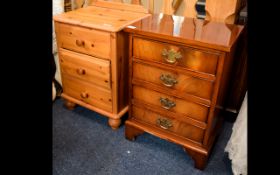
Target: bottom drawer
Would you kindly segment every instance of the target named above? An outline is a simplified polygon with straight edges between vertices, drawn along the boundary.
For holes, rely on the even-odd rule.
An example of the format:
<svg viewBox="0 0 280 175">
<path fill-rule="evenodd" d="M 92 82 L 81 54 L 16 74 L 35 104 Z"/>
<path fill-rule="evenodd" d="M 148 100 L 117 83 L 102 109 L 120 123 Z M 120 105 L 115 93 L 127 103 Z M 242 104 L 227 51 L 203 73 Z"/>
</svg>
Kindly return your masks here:
<svg viewBox="0 0 280 175">
<path fill-rule="evenodd" d="M 63 75 L 62 81 L 63 85 L 63 93 L 64 93 L 77 99 L 91 105 L 107 111 L 112 113 L 112 102 L 111 91 L 82 81 L 68 76 L 67 75 Z"/>
<path fill-rule="evenodd" d="M 170 118 L 165 116 L 162 116 L 154 112 L 133 105 L 132 108 L 132 118 L 155 126 L 162 129 L 167 130 L 174 133 L 175 134 L 192 140 L 198 142 L 202 142 L 203 137 L 204 133 L 204 130 L 195 126 L 173 119 Z"/>
</svg>

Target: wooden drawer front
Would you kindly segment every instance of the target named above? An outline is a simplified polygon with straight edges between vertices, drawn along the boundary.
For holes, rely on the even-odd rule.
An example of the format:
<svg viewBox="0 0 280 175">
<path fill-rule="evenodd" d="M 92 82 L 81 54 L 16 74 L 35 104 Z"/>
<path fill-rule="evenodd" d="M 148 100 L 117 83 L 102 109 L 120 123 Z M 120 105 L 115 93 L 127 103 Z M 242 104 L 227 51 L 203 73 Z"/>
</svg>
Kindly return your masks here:
<svg viewBox="0 0 280 175">
<path fill-rule="evenodd" d="M 216 74 L 216 71 L 218 59 L 218 55 L 200 51 L 194 49 L 181 47 L 173 45 L 160 43 L 142 39 L 134 37 L 133 44 L 133 56 L 143 59 L 147 60 L 151 60 L 157 62 L 163 63 L 171 65 L 175 65 L 180 67 L 184 67 L 191 70 L 208 73 L 211 74 Z M 176 58 L 174 63 L 170 63 L 165 60 L 167 60 L 167 56 L 163 56 L 162 54 L 165 49 L 170 53 L 173 52 L 169 50 L 172 50 L 176 52 L 176 53 L 180 52 L 181 58 L 177 59 Z M 175 60 L 173 59 L 168 59 L 171 60 Z M 177 55 L 179 58 L 178 54 Z M 171 55 L 170 58 L 172 57 Z"/>
<path fill-rule="evenodd" d="M 110 69 L 110 61 L 101 59 L 69 51 L 61 49 L 60 50 L 60 62 L 61 72 L 80 79 L 106 88 L 111 90 Z"/>
<path fill-rule="evenodd" d="M 111 91 L 91 84 L 82 81 L 68 76 L 63 74 L 62 73 L 63 93 L 64 93 L 75 98 L 91 105 L 107 111 L 112 113 L 112 102 Z"/>
<path fill-rule="evenodd" d="M 79 27 L 66 24 L 60 24 L 59 27 L 59 37 L 60 47 L 91 55 L 94 56 L 111 59 L 110 58 L 110 34 L 106 32 L 98 31 L 96 30 Z"/>
<path fill-rule="evenodd" d="M 151 104 L 161 108 L 164 110 L 166 110 L 170 111 L 187 115 L 187 116 L 200 121 L 205 122 L 207 118 L 208 112 L 209 111 L 208 107 L 191 102 L 181 99 L 164 94 L 138 86 L 133 86 L 133 98 L 139 100 L 140 100 L 145 103 Z"/>
<path fill-rule="evenodd" d="M 170 131 L 176 134 L 193 140 L 197 142 L 202 142 L 203 137 L 204 133 L 204 130 L 189 124 L 164 116 L 162 116 L 156 113 L 133 105 L 132 108 L 132 117 L 137 120 L 150 124 L 162 129 Z"/>
<path fill-rule="evenodd" d="M 173 85 L 173 86 L 167 88 L 175 89 L 179 91 L 179 92 L 191 94 L 200 97 L 207 99 L 211 99 L 211 96 L 213 85 L 212 81 L 208 81 L 197 78 L 183 74 L 176 73 L 175 71 L 173 72 L 162 69 L 145 64 L 141 64 L 136 62 L 133 62 L 133 78 L 135 78 L 153 83 L 159 85 L 163 87 L 166 87 L 171 84 L 166 84 L 166 77 L 170 77 L 176 81 L 178 82 Z"/>
</svg>

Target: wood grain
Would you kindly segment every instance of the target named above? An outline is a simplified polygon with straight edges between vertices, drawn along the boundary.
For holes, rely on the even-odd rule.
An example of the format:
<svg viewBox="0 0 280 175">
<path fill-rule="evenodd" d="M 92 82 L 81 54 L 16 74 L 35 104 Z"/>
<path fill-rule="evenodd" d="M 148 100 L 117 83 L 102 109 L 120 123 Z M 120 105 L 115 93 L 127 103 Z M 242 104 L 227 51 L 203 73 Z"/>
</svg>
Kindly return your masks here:
<svg viewBox="0 0 280 175">
<path fill-rule="evenodd" d="M 138 129 L 156 136 L 158 137 L 166 140 L 183 146 L 188 148 L 189 149 L 202 154 L 206 155 L 208 154 L 208 150 L 206 148 L 202 147 L 200 143 L 195 142 L 189 139 L 184 138 L 174 134 L 165 130 L 160 130 L 155 126 L 147 124 L 147 123 L 132 119 L 131 120 L 127 120 L 125 123 L 125 125 L 130 127 L 131 128 L 130 130 Z M 125 133 L 133 135 L 133 133 L 128 133 L 129 131 Z"/>
<path fill-rule="evenodd" d="M 142 6 L 120 4 L 116 3 L 103 2 L 95 1 L 92 5 L 69 12 L 54 16 L 55 28 L 58 44 L 62 77 L 63 90 L 62 97 L 67 100 L 68 107 L 72 108 L 77 104 L 101 114 L 109 118 L 108 123 L 112 129 L 117 129 L 121 123 L 121 118 L 128 110 L 128 79 L 127 75 L 128 71 L 128 34 L 121 31 L 125 26 L 151 15 L 144 12 Z M 128 7 L 135 7 L 135 9 L 129 10 Z"/>
<path fill-rule="evenodd" d="M 168 110 L 164 110 L 160 107 L 150 104 L 140 100 L 138 100 L 134 98 L 134 99 L 131 100 L 131 105 L 142 107 L 145 106 L 145 110 L 146 109 L 153 112 L 157 113 L 161 115 L 170 117 L 171 118 L 177 118 L 175 119 L 181 122 L 187 123 L 202 129 L 205 130 L 207 126 L 207 123 L 200 121 L 185 115 L 180 113 L 176 113 L 172 111 Z"/>
<path fill-rule="evenodd" d="M 207 73 L 212 74 L 216 74 L 216 68 L 218 57 L 218 55 L 214 54 L 207 53 L 200 50 L 196 50 L 191 48 L 187 48 L 174 45 L 166 44 L 161 43 L 148 40 L 144 40 L 139 38 L 134 38 L 133 47 L 133 56 L 144 59 L 150 60 L 155 62 L 169 64 L 162 55 L 163 50 L 166 49 L 168 52 L 172 49 L 176 52 L 180 53 L 183 57 L 179 59 L 173 64 L 171 62 L 171 65 L 182 67 L 193 70 Z"/>
<path fill-rule="evenodd" d="M 135 27 L 129 27 L 124 30 L 130 34 L 129 86 L 130 97 L 129 108 L 129 118 L 125 124 L 128 128 L 126 134 L 128 138 L 134 139 L 136 135 L 145 132 L 149 133 L 166 140 L 182 145 L 186 151 L 193 159 L 195 163 L 195 167 L 199 169 L 204 169 L 214 143 L 215 139 L 221 130 L 222 118 L 223 111 L 229 85 L 237 40 L 243 28 L 239 26 L 215 22 L 198 20 L 193 19 L 159 15 L 154 15 L 144 20 L 139 21 Z M 165 84 L 163 86 L 161 74 L 168 74 L 169 76 L 164 78 Z M 174 25 L 168 28 L 169 25 L 164 26 L 164 24 L 171 23 L 172 20 Z M 183 35 L 181 31 L 190 31 L 187 35 Z M 176 60 L 172 56 L 176 55 L 180 58 Z M 165 58 L 169 54 L 171 61 Z M 165 20 L 165 22 L 160 22 L 160 20 Z M 173 50 L 169 53 L 167 50 Z"/>
<path fill-rule="evenodd" d="M 134 73 L 132 77 L 141 80 L 150 82 L 163 87 L 163 88 L 168 89 L 166 88 L 177 90 L 179 94 L 180 93 L 185 93 L 194 95 L 202 98 L 209 99 L 210 101 L 211 98 L 213 82 L 194 77 L 190 75 L 179 72 L 174 69 L 172 70 L 162 69 L 151 65 L 140 63 L 139 63 L 135 61 L 133 64 Z M 167 86 L 163 85 L 164 82 L 159 78 L 163 75 L 168 75 L 172 77 L 174 77 L 172 78 L 178 82 L 173 86 L 171 87 L 165 87 Z"/>
<path fill-rule="evenodd" d="M 112 32 L 117 32 L 121 30 L 125 27 L 146 17 L 150 16 L 150 14 L 146 13 L 141 13 L 116 9 L 105 8 L 94 6 L 89 6 L 84 8 L 80 8 L 76 10 L 61 14 L 53 16 L 54 21 L 71 24 L 76 26 L 80 26 L 90 28 L 101 30 L 104 30 Z M 115 7 L 119 7 L 117 6 L 112 6 Z"/>
<path fill-rule="evenodd" d="M 171 111 L 176 113 L 180 113 L 197 120 L 204 122 L 206 122 L 207 117 L 208 115 L 208 111 L 209 109 L 205 106 L 201 105 L 185 100 L 178 98 L 165 94 L 142 87 L 138 86 L 133 86 L 133 90 L 132 91 L 133 95 L 133 99 L 137 99 L 143 101 L 143 102 L 151 104 L 160 108 L 165 111 Z M 161 107 L 164 106 L 160 103 L 160 98 L 167 98 L 171 101 L 175 103 L 175 106 L 170 109 L 165 109 Z"/>
<path fill-rule="evenodd" d="M 117 50 L 117 34 L 115 33 L 110 33 L 111 43 L 110 43 L 112 47 L 111 48 L 111 52 L 110 50 L 111 55 L 110 56 L 112 61 L 111 62 L 111 67 L 112 85 L 112 95 L 113 109 L 113 113 L 117 113 L 118 111 L 118 99 L 119 95 L 118 91 L 119 87 L 118 86 L 120 82 L 118 82 L 118 75 L 119 69 L 118 71 Z"/>
<path fill-rule="evenodd" d="M 84 102 L 70 96 L 64 93 L 63 94 L 62 92 L 61 97 L 64 99 L 70 102 L 76 104 L 74 105 L 79 105 L 84 107 L 88 109 L 96 112 L 100 114 L 109 118 L 116 119 L 120 119 L 127 111 L 128 113 L 128 106 L 123 109 L 123 110 L 116 114 L 111 112 L 108 112 L 100 108 L 96 107 Z"/>
<path fill-rule="evenodd" d="M 56 27 L 57 27 L 59 37 L 57 41 L 58 41 L 59 47 L 75 51 L 82 53 L 107 59 L 110 59 L 110 34 L 102 31 L 75 26 L 72 25 L 59 23 Z M 84 44 L 80 43 L 76 43 L 79 42 L 83 42 Z"/>
<path fill-rule="evenodd" d="M 110 61 L 101 59 L 70 51 L 66 50 L 60 48 L 59 56 L 61 73 L 66 74 L 70 76 L 75 77 L 81 80 L 109 89 L 111 89 L 111 85 L 110 66 Z"/>
<path fill-rule="evenodd" d="M 158 40 L 165 42 L 171 43 L 173 42 L 177 44 L 183 44 L 193 48 L 197 48 L 201 50 L 212 50 L 229 52 L 233 45 L 236 41 L 244 27 L 240 25 L 228 24 L 212 21 L 206 21 L 198 19 L 176 16 L 177 23 L 173 23 L 169 22 L 169 25 L 158 25 L 162 23 L 161 20 L 170 20 L 170 17 L 163 17 L 167 15 L 154 14 L 151 16 L 141 20 L 142 25 L 135 28 L 127 27 L 124 30 L 128 32 L 136 34 L 143 35 L 151 39 Z M 186 28 L 194 29 L 191 36 L 189 32 L 184 32 Z M 135 24 L 130 24 L 131 27 Z M 217 31 L 220 33 L 217 36 Z M 137 23 L 140 24 L 139 20 Z"/>
<path fill-rule="evenodd" d="M 169 131 L 177 135 L 179 135 L 188 138 L 197 142 L 201 142 L 202 140 L 204 131 L 201 129 L 188 124 L 187 123 L 179 122 L 175 119 L 170 118 L 166 116 L 164 116 L 158 115 L 158 114 L 139 107 L 137 107 L 133 105 L 132 108 L 132 115 L 134 119 L 139 120 L 146 123 L 154 126 L 160 129 L 160 130 L 164 130 Z M 171 127 L 167 129 L 163 129 L 157 124 L 157 120 L 160 118 L 165 119 L 170 121 L 172 123 L 172 127 Z"/>
<path fill-rule="evenodd" d="M 79 100 L 89 104 L 93 106 L 97 107 L 109 112 L 112 112 L 112 95 L 111 91 L 99 87 L 77 79 L 72 78 L 72 77 L 65 74 L 62 74 L 63 92 L 64 93 L 69 95 Z"/>
<path fill-rule="evenodd" d="M 207 106 L 210 106 L 211 102 L 211 100 L 204 99 L 190 94 L 184 93 L 178 93 L 178 91 L 176 90 L 171 89 L 167 88 L 162 88 L 162 86 L 155 85 L 155 84 L 144 81 L 143 81 L 136 79 L 132 79 L 132 84 L 143 86 L 145 86 L 150 89 L 159 91 L 160 92 L 172 95 L 173 96 L 194 102 L 200 104 Z"/>
</svg>

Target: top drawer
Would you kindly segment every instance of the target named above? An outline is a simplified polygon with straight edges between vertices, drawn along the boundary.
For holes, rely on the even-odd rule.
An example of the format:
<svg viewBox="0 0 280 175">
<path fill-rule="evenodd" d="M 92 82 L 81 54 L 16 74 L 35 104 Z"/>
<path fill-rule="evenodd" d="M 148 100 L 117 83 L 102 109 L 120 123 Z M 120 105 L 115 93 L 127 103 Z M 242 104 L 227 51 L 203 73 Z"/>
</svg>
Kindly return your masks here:
<svg viewBox="0 0 280 175">
<path fill-rule="evenodd" d="M 60 23 L 56 23 L 56 28 L 57 33 L 58 45 L 63 48 L 79 52 L 98 57 L 110 59 L 110 33 L 95 30 L 76 26 L 74 26 L 67 24 Z"/>
<path fill-rule="evenodd" d="M 219 55 L 212 53 L 205 52 L 193 49 L 176 46 L 168 44 L 151 41 L 134 37 L 133 44 L 133 56 L 143 59 L 167 64 L 174 65 L 196 71 L 203 72 L 215 75 L 216 73 L 217 64 Z"/>
</svg>

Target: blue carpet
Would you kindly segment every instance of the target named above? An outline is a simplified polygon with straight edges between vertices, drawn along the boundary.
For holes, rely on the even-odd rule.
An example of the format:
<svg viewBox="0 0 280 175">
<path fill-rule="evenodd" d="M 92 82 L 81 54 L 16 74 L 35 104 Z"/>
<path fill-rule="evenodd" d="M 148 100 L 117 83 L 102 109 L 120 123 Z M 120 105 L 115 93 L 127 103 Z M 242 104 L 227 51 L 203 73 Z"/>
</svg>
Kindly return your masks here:
<svg viewBox="0 0 280 175">
<path fill-rule="evenodd" d="M 169 142 L 146 133 L 140 136 L 133 142 L 126 140 L 124 136 L 124 124 L 116 132 L 110 128 L 107 123 L 107 118 L 96 113 L 79 106 L 71 111 L 67 109 L 63 106 L 63 100 L 57 99 L 53 104 L 53 175 L 144 175 L 199 175 L 203 174 L 224 175 L 232 175 L 230 161 L 224 149 L 230 136 L 233 124 L 229 122 L 225 122 L 223 126 L 223 131 L 219 137 L 211 154 L 204 172 L 194 168 L 193 160 L 184 152 L 181 146 Z"/>
</svg>

